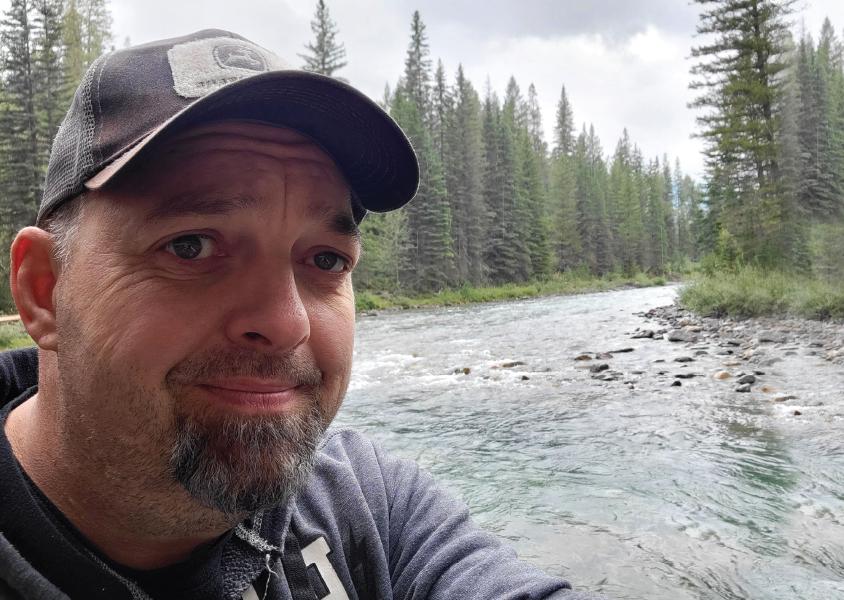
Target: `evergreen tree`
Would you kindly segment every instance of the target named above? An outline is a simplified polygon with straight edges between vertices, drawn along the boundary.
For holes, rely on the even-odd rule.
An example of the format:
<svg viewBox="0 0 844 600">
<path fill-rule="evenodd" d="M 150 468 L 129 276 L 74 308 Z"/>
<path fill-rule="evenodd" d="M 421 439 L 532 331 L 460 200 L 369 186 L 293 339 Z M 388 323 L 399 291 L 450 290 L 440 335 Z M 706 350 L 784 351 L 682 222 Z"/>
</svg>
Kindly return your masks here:
<svg viewBox="0 0 844 600">
<path fill-rule="evenodd" d="M 14 230 L 34 222 L 40 198 L 41 179 L 43 175 L 41 155 L 39 151 L 39 122 L 37 110 L 37 68 L 35 64 L 31 15 L 33 8 L 29 0 L 13 0 L 3 18 L 0 39 L 3 45 L 4 99 L 0 124 L 2 131 L 2 161 L 4 165 L 3 197 L 4 207 L 3 213 L 4 221 Z"/>
<path fill-rule="evenodd" d="M 703 7 L 697 31 L 710 41 L 692 49 L 692 55 L 701 61 L 691 70 L 698 78 L 692 87 L 702 92 L 692 105 L 705 111 L 698 119 L 706 146 L 705 153 L 710 182 L 709 205 L 720 229 L 746 259 L 768 265 L 791 260 L 792 251 L 783 232 L 792 216 L 793 201 L 785 196 L 778 158 L 781 129 L 782 87 L 783 73 L 787 68 L 787 17 L 795 0 L 694 0 Z"/>
<path fill-rule="evenodd" d="M 552 154 L 550 204 L 549 214 L 552 221 L 552 231 L 551 238 L 556 256 L 556 269 L 563 271 L 577 267 L 581 262 L 582 245 L 577 226 L 576 191 L 576 176 L 574 158 L 575 149 L 573 115 L 564 86 L 557 107 L 557 116 L 555 128 L 555 146 Z"/>
<path fill-rule="evenodd" d="M 392 115 L 407 134 L 417 153 L 420 165 L 420 184 L 415 200 L 406 207 L 408 240 L 402 262 L 406 266 L 404 283 L 408 288 L 419 291 L 431 291 L 441 289 L 451 281 L 454 273 L 451 216 L 441 155 L 437 151 L 429 126 L 431 118 L 429 58 L 424 26 L 418 12 L 414 13 L 403 84 L 397 87 L 393 100 Z"/>
<path fill-rule="evenodd" d="M 335 76 L 335 72 L 347 66 L 345 46 L 337 40 L 338 32 L 337 26 L 331 18 L 328 8 L 323 0 L 317 0 L 315 15 L 310 24 L 314 39 L 305 46 L 307 53 L 298 55 L 305 61 L 303 66 L 305 70 L 328 76 Z"/>
<path fill-rule="evenodd" d="M 448 151 L 446 166 L 446 180 L 452 216 L 452 235 L 458 280 L 475 284 L 481 283 L 485 280 L 484 243 L 487 232 L 489 217 L 483 198 L 483 178 L 484 174 L 481 106 L 478 95 L 464 74 L 462 66 L 459 66 L 456 76 L 453 113 L 449 123 L 446 144 Z"/>
<path fill-rule="evenodd" d="M 39 144 L 39 161 L 41 165 L 46 165 L 49 159 L 51 145 L 70 100 L 66 93 L 67 88 L 64 78 L 64 71 L 61 59 L 63 41 L 62 20 L 63 7 L 62 0 L 35 0 L 34 58 L 35 101 L 39 118 L 37 136 Z"/>
</svg>

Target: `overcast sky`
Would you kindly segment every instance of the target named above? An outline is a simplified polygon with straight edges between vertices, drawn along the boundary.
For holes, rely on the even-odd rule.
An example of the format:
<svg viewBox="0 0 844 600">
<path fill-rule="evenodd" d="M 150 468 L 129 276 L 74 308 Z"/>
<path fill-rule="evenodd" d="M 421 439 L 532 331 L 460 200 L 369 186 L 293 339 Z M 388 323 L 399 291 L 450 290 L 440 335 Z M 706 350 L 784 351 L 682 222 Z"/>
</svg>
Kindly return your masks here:
<svg viewBox="0 0 844 600">
<path fill-rule="evenodd" d="M 540 97 L 546 136 L 550 135 L 561 86 L 566 85 L 577 123 L 594 123 L 607 154 L 613 150 L 624 126 L 648 157 L 668 153 L 670 157 L 679 157 L 686 171 L 699 176 L 701 168 L 698 142 L 689 137 L 695 129 L 693 113 L 685 106 L 692 96 L 688 90 L 689 53 L 697 20 L 697 7 L 686 0 L 416 0 L 326 0 L 346 48 L 349 64 L 340 74 L 374 98 L 382 98 L 385 84 L 393 85 L 402 72 L 412 12 L 418 9 L 426 26 L 433 60 L 441 58 L 451 80 L 460 62 L 477 90 L 482 92 L 488 77 L 494 89 L 501 95 L 511 74 L 515 76 L 524 93 L 533 81 Z M 128 36 L 134 44 L 214 26 L 235 31 L 298 65 L 302 62 L 297 56 L 311 37 L 309 26 L 316 0 L 204 0 L 200 2 L 172 0 L 112 0 L 116 44 L 121 47 Z M 828 15 L 839 34 L 844 26 L 844 3 L 840 0 L 798 0 L 804 9 L 793 18 L 817 36 L 824 17 Z"/>
</svg>

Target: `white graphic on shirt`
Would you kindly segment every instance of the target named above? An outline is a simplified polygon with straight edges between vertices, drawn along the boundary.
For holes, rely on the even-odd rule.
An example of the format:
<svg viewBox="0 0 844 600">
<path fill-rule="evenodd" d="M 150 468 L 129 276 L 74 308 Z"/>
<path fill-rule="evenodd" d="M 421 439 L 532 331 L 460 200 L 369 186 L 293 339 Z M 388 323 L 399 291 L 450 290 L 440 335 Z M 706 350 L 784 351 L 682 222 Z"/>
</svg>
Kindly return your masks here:
<svg viewBox="0 0 844 600">
<path fill-rule="evenodd" d="M 324 538 L 320 537 L 302 550 L 302 556 L 306 567 L 313 565 L 317 570 L 329 593 L 319 600 L 350 600 L 336 572 L 327 557 L 331 550 Z M 254 587 L 251 584 L 242 596 L 242 600 L 261 600 Z"/>
<path fill-rule="evenodd" d="M 260 600 L 260 599 L 256 591 L 252 585 L 247 589 L 242 596 L 242 600 Z"/>
<path fill-rule="evenodd" d="M 329 591 L 328 595 L 323 597 L 321 600 L 349 600 L 348 596 L 336 572 L 328 559 L 331 550 L 327 543 L 323 537 L 319 537 L 302 550 L 302 555 L 306 566 L 314 565 L 319 573 L 322 579 Z"/>
</svg>

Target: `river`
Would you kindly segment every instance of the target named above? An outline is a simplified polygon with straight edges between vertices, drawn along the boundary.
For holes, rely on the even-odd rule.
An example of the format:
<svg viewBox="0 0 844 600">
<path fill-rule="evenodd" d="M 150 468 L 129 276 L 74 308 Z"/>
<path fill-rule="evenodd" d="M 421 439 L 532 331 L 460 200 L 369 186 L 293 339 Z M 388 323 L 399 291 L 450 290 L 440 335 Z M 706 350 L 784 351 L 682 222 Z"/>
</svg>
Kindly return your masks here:
<svg viewBox="0 0 844 600">
<path fill-rule="evenodd" d="M 689 367 L 671 361 L 690 352 L 690 344 L 631 339 L 631 332 L 646 324 L 640 312 L 673 302 L 678 288 L 673 286 L 440 309 L 391 312 L 359 319 L 352 383 L 337 422 L 364 430 L 396 454 L 417 460 L 455 494 L 467 502 L 480 525 L 513 544 L 520 556 L 570 580 L 576 588 L 601 592 L 615 599 L 682 600 L 689 599 L 844 600 L 844 377 L 840 368 L 795 350 L 768 375 L 777 386 L 799 397 L 785 404 L 758 393 L 740 394 L 709 375 L 723 367 L 724 357 L 701 349 L 692 367 L 702 375 L 673 388 L 671 371 Z M 614 356 L 613 367 L 624 371 L 629 383 L 595 381 L 574 357 L 584 352 L 604 352 L 631 346 L 634 351 Z"/>
</svg>

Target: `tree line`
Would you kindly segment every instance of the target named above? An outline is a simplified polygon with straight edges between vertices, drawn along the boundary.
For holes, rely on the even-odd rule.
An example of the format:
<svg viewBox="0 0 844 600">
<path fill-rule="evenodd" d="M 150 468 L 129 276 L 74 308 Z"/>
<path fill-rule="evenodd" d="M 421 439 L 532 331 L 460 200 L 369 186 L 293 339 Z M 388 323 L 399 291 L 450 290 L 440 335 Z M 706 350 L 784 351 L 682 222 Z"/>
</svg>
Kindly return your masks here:
<svg viewBox="0 0 844 600">
<path fill-rule="evenodd" d="M 667 156 L 647 158 L 625 132 L 608 157 L 592 125 L 576 129 L 573 108 L 563 85 L 558 105 L 551 148 L 547 143 L 535 85 L 530 84 L 525 94 L 512 76 L 501 98 L 487 82 L 482 98 L 460 66 L 450 81 L 440 60 L 433 68 L 425 27 L 418 12 L 413 13 L 404 73 L 393 89 L 386 89 L 383 104 L 412 140 L 421 164 L 421 182 L 417 198 L 401 212 L 368 216 L 363 225 L 365 254 L 355 278 L 358 289 L 423 292 L 464 285 L 494 285 L 552 277 L 555 273 L 573 271 L 600 276 L 612 273 L 666 273 L 698 255 L 697 228 L 702 219 L 699 188 L 691 178 L 684 175 L 677 160 L 672 165 Z"/>
<path fill-rule="evenodd" d="M 694 0 L 702 7 L 697 31 L 703 42 L 691 52 L 698 62 L 692 70 L 699 95 L 692 106 L 699 110 L 700 134 L 705 143 L 706 179 L 702 202 L 702 219 L 699 232 L 701 249 L 708 254 L 711 268 L 719 269 L 749 265 L 793 271 L 844 281 L 844 80 L 844 47 L 828 18 L 824 22 L 817 42 L 805 30 L 794 36 L 795 0 Z"/>
<path fill-rule="evenodd" d="M 8 282 L 9 266 L 8 248 L 15 233 L 21 228 L 34 223 L 40 201 L 52 141 L 70 103 L 74 91 L 86 69 L 94 59 L 111 46 L 111 16 L 106 0 L 12 0 L 0 23 L 0 190 L 0 247 L 0 278 Z M 5 282 L 0 288 L 0 310 L 13 308 Z"/>
</svg>

